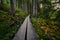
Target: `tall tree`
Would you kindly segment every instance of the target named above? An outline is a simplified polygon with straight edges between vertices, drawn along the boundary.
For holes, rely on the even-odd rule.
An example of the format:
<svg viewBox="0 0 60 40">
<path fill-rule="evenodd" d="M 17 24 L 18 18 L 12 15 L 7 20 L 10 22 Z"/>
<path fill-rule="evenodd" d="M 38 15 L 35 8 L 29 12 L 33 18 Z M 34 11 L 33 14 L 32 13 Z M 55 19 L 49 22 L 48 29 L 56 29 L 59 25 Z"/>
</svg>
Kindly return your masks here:
<svg viewBox="0 0 60 40">
<path fill-rule="evenodd" d="M 1 0 L 1 4 L 5 3 L 4 2 L 4 0 Z"/>
<path fill-rule="evenodd" d="M 10 9 L 10 13 L 14 15 L 15 13 L 14 2 L 14 0 L 10 0 L 10 7 L 11 5 Z"/>
<path fill-rule="evenodd" d="M 18 4 L 18 8 L 22 8 L 22 0 L 18 0 L 17 3 L 18 1 L 17 6 Z"/>
<path fill-rule="evenodd" d="M 27 10 L 30 15 L 30 0 L 27 0 Z"/>
<path fill-rule="evenodd" d="M 18 4 L 19 2 L 18 1 L 20 0 L 16 0 L 16 6 L 18 9 Z"/>
<path fill-rule="evenodd" d="M 37 0 L 33 0 L 33 15 L 36 16 L 37 16 Z"/>
<path fill-rule="evenodd" d="M 21 8 L 25 11 L 27 11 L 27 5 L 26 0 L 22 0 L 24 1 L 22 2 L 23 8 Z"/>
</svg>

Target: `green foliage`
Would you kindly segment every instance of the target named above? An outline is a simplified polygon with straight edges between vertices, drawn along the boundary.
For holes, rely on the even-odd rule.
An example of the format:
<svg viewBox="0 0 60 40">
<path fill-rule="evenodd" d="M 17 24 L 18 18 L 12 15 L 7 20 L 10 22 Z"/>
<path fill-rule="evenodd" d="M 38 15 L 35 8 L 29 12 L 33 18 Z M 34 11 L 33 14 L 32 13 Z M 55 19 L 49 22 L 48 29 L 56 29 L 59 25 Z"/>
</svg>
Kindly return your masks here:
<svg viewBox="0 0 60 40">
<path fill-rule="evenodd" d="M 25 18 L 27 15 L 28 14 L 20 9 L 16 8 L 16 16 L 19 16 L 21 18 Z"/>
<path fill-rule="evenodd" d="M 9 5 L 5 4 L 0 4 L 0 40 L 12 40 L 15 34 L 23 21 L 27 15 L 28 14 L 20 9 L 16 9 L 15 14 L 15 16 L 9 15 L 9 9 L 10 9 Z"/>
<path fill-rule="evenodd" d="M 48 39 L 55 40 L 60 40 L 60 33 L 58 29 L 60 28 L 56 25 L 58 22 L 53 20 L 49 21 L 51 20 L 48 20 L 40 18 L 35 18 L 31 17 L 31 20 L 34 28 L 37 34 L 38 39 L 40 40 L 44 39 L 42 40 L 50 40 Z M 45 30 L 47 30 L 47 34 L 46 35 Z M 48 35 L 49 35 L 49 36 L 48 37 Z M 50 37 L 50 38 L 49 39 L 49 37 Z"/>
<path fill-rule="evenodd" d="M 6 14 L 8 13 L 1 10 L 0 11 L 0 22 L 5 20 L 9 18 L 10 17 L 6 17 L 10 15 Z M 3 16 L 2 17 L 2 15 L 3 15 Z"/>
<path fill-rule="evenodd" d="M 40 27 L 38 24 L 36 19 L 38 18 L 31 18 L 32 23 L 35 30 L 37 34 L 38 39 L 41 40 L 41 39 L 48 40 L 48 36 L 45 34 L 44 33 L 44 32 Z"/>
<path fill-rule="evenodd" d="M 22 16 L 20 16 L 21 14 L 19 14 L 21 11 L 19 13 L 15 13 L 19 15 L 15 15 L 15 17 L 11 16 L 11 15 L 7 14 L 7 12 L 4 12 L 4 11 L 0 10 L 0 40 L 12 40 L 13 37 L 14 37 L 15 34 L 23 21 L 25 18 L 26 17 L 26 14 L 24 14 L 24 12 L 22 10 L 23 13 Z M 24 18 L 22 19 L 22 18 Z M 25 16 L 24 16 L 25 15 Z"/>
<path fill-rule="evenodd" d="M 7 11 L 9 12 L 10 7 L 9 4 L 5 3 L 1 4 L 0 2 L 0 10 Z"/>
</svg>

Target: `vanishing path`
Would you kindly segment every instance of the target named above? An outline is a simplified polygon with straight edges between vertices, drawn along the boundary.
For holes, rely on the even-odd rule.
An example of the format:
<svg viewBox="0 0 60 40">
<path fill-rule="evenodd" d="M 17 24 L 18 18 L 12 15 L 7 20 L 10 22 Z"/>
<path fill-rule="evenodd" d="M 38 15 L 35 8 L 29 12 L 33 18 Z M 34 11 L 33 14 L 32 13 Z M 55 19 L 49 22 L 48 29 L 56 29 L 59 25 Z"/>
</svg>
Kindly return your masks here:
<svg viewBox="0 0 60 40">
<path fill-rule="evenodd" d="M 30 21 L 29 16 L 27 16 L 23 23 L 16 34 L 15 33 L 15 38 L 14 36 L 13 40 L 37 40 L 37 37 L 33 27 L 32 26 L 31 22 Z"/>
</svg>

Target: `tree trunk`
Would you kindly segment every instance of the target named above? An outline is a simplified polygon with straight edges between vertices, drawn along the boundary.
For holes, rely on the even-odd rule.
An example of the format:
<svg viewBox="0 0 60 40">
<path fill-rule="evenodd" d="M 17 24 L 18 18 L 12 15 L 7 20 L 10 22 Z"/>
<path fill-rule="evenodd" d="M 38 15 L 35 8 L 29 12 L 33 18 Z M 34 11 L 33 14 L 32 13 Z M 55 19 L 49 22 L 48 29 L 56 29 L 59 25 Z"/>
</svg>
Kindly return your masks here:
<svg viewBox="0 0 60 40">
<path fill-rule="evenodd" d="M 14 0 L 14 6 L 16 9 L 16 0 Z"/>
<path fill-rule="evenodd" d="M 18 0 L 16 0 L 16 6 L 18 9 Z"/>
<path fill-rule="evenodd" d="M 10 14 L 13 15 L 11 14 L 15 15 L 15 13 L 14 2 L 13 0 L 10 0 L 10 7 L 11 5 L 10 10 Z"/>
<path fill-rule="evenodd" d="M 27 5 L 26 0 L 23 0 L 23 4 L 22 2 L 23 6 L 23 10 L 26 11 L 27 11 Z"/>
<path fill-rule="evenodd" d="M 30 15 L 30 3 L 31 2 L 27 1 L 27 10 Z"/>
<path fill-rule="evenodd" d="M 37 16 L 37 0 L 33 0 L 33 16 Z"/>
<path fill-rule="evenodd" d="M 18 0 L 18 8 L 22 8 L 22 0 Z"/>
<path fill-rule="evenodd" d="M 30 0 L 30 14 L 34 13 L 33 12 L 33 0 Z"/>
<path fill-rule="evenodd" d="M 4 0 L 1 0 L 1 4 L 5 3 L 4 2 Z"/>
</svg>

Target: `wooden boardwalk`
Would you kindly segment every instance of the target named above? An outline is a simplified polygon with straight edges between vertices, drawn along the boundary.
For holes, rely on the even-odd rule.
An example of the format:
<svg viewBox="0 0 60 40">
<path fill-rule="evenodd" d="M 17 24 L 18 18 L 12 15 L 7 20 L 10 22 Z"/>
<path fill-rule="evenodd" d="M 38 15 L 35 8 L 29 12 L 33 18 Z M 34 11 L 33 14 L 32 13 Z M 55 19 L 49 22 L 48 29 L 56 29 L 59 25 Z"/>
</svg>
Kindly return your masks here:
<svg viewBox="0 0 60 40">
<path fill-rule="evenodd" d="M 19 29 L 17 33 L 16 33 L 14 38 L 12 39 L 15 40 L 38 40 L 35 32 L 33 27 L 32 26 L 31 22 L 30 21 L 29 16 L 27 16 L 25 20 Z"/>
</svg>

